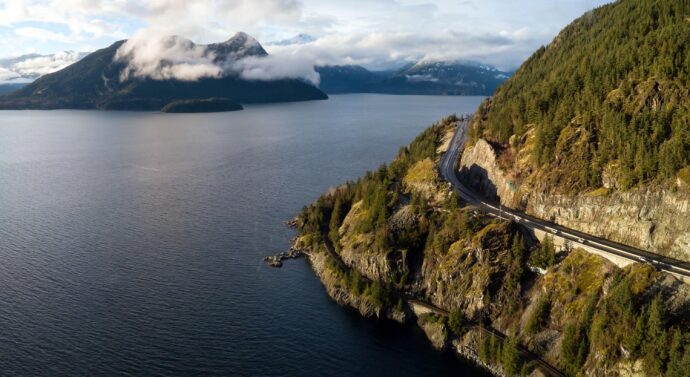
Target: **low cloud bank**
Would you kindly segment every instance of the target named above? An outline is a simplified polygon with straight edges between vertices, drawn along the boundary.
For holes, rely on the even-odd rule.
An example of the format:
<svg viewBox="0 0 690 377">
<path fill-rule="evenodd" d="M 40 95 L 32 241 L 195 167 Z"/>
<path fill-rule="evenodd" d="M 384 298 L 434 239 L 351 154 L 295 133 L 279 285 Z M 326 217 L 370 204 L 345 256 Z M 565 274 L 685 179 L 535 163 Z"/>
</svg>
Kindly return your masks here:
<svg viewBox="0 0 690 377">
<path fill-rule="evenodd" d="M 319 76 L 312 61 L 289 54 L 280 54 L 265 56 L 237 56 L 232 52 L 220 57 L 206 45 L 198 45 L 187 39 L 179 37 L 137 35 L 124 43 L 116 53 L 115 60 L 128 63 L 120 76 L 120 80 L 124 81 L 131 78 L 148 78 L 156 80 L 168 80 L 195 81 L 205 78 L 218 78 L 228 76 L 237 76 L 246 80 L 259 80 L 300 79 L 318 86 Z M 246 40 L 247 47 L 255 47 L 256 41 L 250 37 Z M 239 51 L 245 50 L 241 46 Z"/>
<path fill-rule="evenodd" d="M 236 74 L 243 79 L 248 80 L 267 80 L 290 79 L 300 79 L 309 82 L 315 86 L 319 86 L 320 78 L 319 74 L 315 71 L 313 62 L 307 59 L 291 56 L 270 55 L 263 57 L 249 57 L 241 59 L 231 64 L 226 71 L 227 73 Z"/>
<path fill-rule="evenodd" d="M 0 60 L 0 83 L 24 83 L 33 81 L 39 77 L 62 69 L 72 64 L 82 58 L 85 54 L 72 51 L 65 51 L 50 55 L 27 55 L 9 59 L 4 59 Z"/>
<path fill-rule="evenodd" d="M 220 77 L 223 73 L 221 68 L 214 63 L 214 55 L 208 53 L 206 46 L 198 46 L 186 39 L 178 37 L 167 37 L 159 36 L 151 37 L 135 36 L 124 43 L 118 50 L 114 60 L 127 62 L 127 66 L 120 75 L 120 80 L 125 81 L 131 77 L 142 78 L 150 78 L 156 80 L 165 80 L 174 79 L 184 81 L 193 81 L 209 77 Z"/>
</svg>

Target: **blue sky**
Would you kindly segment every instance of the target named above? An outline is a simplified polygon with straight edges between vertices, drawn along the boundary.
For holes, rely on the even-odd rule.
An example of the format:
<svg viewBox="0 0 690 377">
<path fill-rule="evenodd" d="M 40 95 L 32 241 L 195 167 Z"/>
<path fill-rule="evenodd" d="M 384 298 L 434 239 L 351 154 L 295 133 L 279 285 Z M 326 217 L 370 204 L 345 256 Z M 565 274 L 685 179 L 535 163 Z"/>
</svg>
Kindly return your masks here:
<svg viewBox="0 0 690 377">
<path fill-rule="evenodd" d="M 604 0 L 457 0 L 453 1 L 369 0 L 330 1 L 326 0 L 165 0 L 134 1 L 125 0 L 0 0 L 0 57 L 9 57 L 31 52 L 52 53 L 65 50 L 92 51 L 133 35 L 178 34 L 202 43 L 225 40 L 239 30 L 248 32 L 264 43 L 288 38 L 298 33 L 308 33 L 318 40 L 305 46 L 268 47 L 269 52 L 301 54 L 321 63 L 357 63 L 373 68 L 383 68 L 404 61 L 423 59 L 454 59 L 473 60 L 493 64 L 505 69 L 515 68 L 536 48 L 551 41 L 561 28 L 588 10 L 608 2 Z"/>
</svg>

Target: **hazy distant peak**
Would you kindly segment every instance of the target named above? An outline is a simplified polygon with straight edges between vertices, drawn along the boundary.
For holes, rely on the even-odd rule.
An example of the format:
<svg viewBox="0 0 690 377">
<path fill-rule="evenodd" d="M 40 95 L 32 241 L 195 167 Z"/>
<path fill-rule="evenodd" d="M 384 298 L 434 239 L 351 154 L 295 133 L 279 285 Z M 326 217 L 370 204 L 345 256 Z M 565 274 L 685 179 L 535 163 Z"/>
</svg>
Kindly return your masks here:
<svg viewBox="0 0 690 377">
<path fill-rule="evenodd" d="M 318 39 L 306 33 L 301 33 L 291 38 L 286 39 L 272 42 L 269 43 L 269 45 L 279 46 L 283 46 L 298 45 L 305 44 L 313 42 Z"/>
<path fill-rule="evenodd" d="M 438 67 L 459 66 L 463 66 L 480 68 L 485 70 L 494 71 L 499 71 L 496 67 L 486 64 L 470 60 L 463 60 L 459 59 L 445 60 L 425 58 L 419 61 L 410 68 L 408 69 L 412 70 L 420 68 L 433 66 Z"/>
</svg>

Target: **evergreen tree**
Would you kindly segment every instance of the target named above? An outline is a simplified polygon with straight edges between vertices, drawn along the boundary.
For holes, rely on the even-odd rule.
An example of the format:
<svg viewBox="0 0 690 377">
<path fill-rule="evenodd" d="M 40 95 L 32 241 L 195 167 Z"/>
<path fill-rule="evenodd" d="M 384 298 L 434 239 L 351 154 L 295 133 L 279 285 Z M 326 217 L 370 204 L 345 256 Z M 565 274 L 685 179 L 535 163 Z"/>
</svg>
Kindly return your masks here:
<svg viewBox="0 0 690 377">
<path fill-rule="evenodd" d="M 490 359 L 491 350 L 490 337 L 485 334 L 482 334 L 483 330 L 482 328 L 480 331 L 480 335 L 484 335 L 480 342 L 478 352 L 480 360 L 481 360 L 485 363 L 487 363 L 491 362 Z"/>
<path fill-rule="evenodd" d="M 646 311 L 643 311 L 637 318 L 636 322 L 635 327 L 631 336 L 627 339 L 626 343 L 626 347 L 629 351 L 632 358 L 636 358 L 640 356 L 641 352 L 641 346 L 645 338 L 646 315 Z"/>
<path fill-rule="evenodd" d="M 660 297 L 656 296 L 652 301 L 649 307 L 649 312 L 647 320 L 646 338 L 644 350 L 647 369 L 651 373 L 661 373 L 667 357 L 667 339 L 664 324 L 663 311 Z"/>
<path fill-rule="evenodd" d="M 551 267 L 555 262 L 555 248 L 552 236 L 547 235 L 543 240 L 538 248 L 537 248 L 531 253 L 529 261 L 531 265 L 545 269 Z"/>
<path fill-rule="evenodd" d="M 458 335 L 462 335 L 463 331 L 463 326 L 464 316 L 461 310 L 457 309 L 459 310 L 454 310 L 450 312 L 448 319 L 448 327 L 454 334 Z"/>
<path fill-rule="evenodd" d="M 525 327 L 525 332 L 530 335 L 534 334 L 540 331 L 543 327 L 548 321 L 549 316 L 551 307 L 551 300 L 550 295 L 545 295 L 541 297 L 535 306 L 531 315 Z"/>
<path fill-rule="evenodd" d="M 517 337 L 509 337 L 504 340 L 502 355 L 502 364 L 505 374 L 509 376 L 513 376 L 519 373 L 521 367 L 518 348 Z"/>
<path fill-rule="evenodd" d="M 338 230 L 341 224 L 342 218 L 342 200 L 337 196 L 332 212 L 329 224 L 329 238 L 337 250 L 339 247 L 339 239 Z"/>
<path fill-rule="evenodd" d="M 489 345 L 489 361 L 493 363 L 494 362 L 496 362 L 498 358 L 501 353 L 500 343 L 497 340 L 493 332 L 490 336 Z"/>
<path fill-rule="evenodd" d="M 688 369 L 684 369 L 683 360 L 683 339 L 681 331 L 677 328 L 673 330 L 673 332 L 669 354 L 669 359 L 667 367 L 667 371 L 665 375 L 668 377 L 682 377 L 687 375 L 690 370 Z"/>
<path fill-rule="evenodd" d="M 561 359 L 567 373 L 574 376 L 577 372 L 579 368 L 577 364 L 579 345 L 576 332 L 576 327 L 572 324 L 568 324 L 565 329 L 561 345 Z"/>
</svg>

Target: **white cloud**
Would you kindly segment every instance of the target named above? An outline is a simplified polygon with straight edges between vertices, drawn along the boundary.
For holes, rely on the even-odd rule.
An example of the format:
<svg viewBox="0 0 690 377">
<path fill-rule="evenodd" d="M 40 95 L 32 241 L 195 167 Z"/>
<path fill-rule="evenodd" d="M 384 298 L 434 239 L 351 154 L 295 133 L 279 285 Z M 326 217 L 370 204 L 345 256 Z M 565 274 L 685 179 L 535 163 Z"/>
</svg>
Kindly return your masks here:
<svg viewBox="0 0 690 377">
<path fill-rule="evenodd" d="M 292 55 L 271 55 L 263 57 L 248 57 L 240 60 L 231 65 L 230 70 L 238 72 L 240 77 L 247 80 L 264 80 L 287 79 L 296 78 L 306 80 L 314 85 L 318 86 L 320 78 L 318 73 L 314 69 L 313 63 L 310 59 Z"/>
<path fill-rule="evenodd" d="M 4 59 L 0 60 L 0 83 L 17 82 L 30 82 L 41 76 L 64 68 L 80 59 L 83 54 L 71 51 L 65 51 L 50 55 L 25 55 L 21 57 L 12 59 Z"/>
<path fill-rule="evenodd" d="M 202 43 L 220 41 L 240 30 L 248 32 L 263 41 L 282 40 L 302 32 L 319 37 L 317 42 L 289 50 L 273 48 L 276 53 L 292 54 L 299 51 L 324 62 L 360 62 L 375 68 L 390 66 L 394 60 L 412 60 L 424 57 L 475 59 L 507 68 L 514 67 L 542 44 L 548 43 L 561 28 L 588 9 L 610 0 L 533 0 L 521 2 L 503 0 L 350 0 L 346 2 L 333 0 L 94 0 L 0 0 L 0 25 L 15 31 L 9 35 L 0 33 L 4 46 L 2 54 L 34 47 L 43 54 L 67 49 L 81 51 L 87 47 L 105 45 L 134 34 L 139 29 L 155 31 L 155 35 L 181 35 Z"/>
<path fill-rule="evenodd" d="M 269 80 L 295 78 L 306 80 L 318 86 L 319 76 L 315 71 L 312 60 L 298 55 L 284 54 L 265 56 L 245 56 L 245 52 L 259 47 L 258 41 L 249 36 L 238 35 L 239 39 L 245 38 L 243 46 L 234 53 L 227 56 L 217 56 L 205 45 L 196 44 L 186 38 L 151 35 L 152 31 L 142 32 L 131 38 L 118 49 L 114 59 L 128 63 L 120 78 L 125 80 L 131 77 L 144 77 L 159 80 L 174 79 L 186 81 L 193 81 L 203 78 L 230 75 L 249 80 Z"/>
<path fill-rule="evenodd" d="M 72 51 L 65 51 L 52 55 L 33 58 L 18 62 L 11 67 L 14 71 L 24 76 L 35 75 L 41 76 L 64 68 L 80 59 L 80 54 Z"/>
<path fill-rule="evenodd" d="M 16 79 L 21 77 L 17 73 L 8 69 L 0 67 L 0 83 L 5 83 Z"/>
<path fill-rule="evenodd" d="M 281 46 L 269 46 L 269 53 L 286 56 L 293 55 L 312 60 L 316 65 L 359 64 L 375 69 L 385 69 L 402 62 L 415 62 L 419 60 L 475 60 L 503 66 L 510 66 L 516 52 L 527 53 L 520 50 L 523 40 L 513 35 L 471 34 L 447 31 L 433 35 L 410 32 L 368 33 L 334 34 L 326 35 L 310 43 Z"/>
<path fill-rule="evenodd" d="M 222 73 L 221 68 L 214 63 L 214 56 L 208 53 L 205 46 L 198 46 L 186 39 L 177 37 L 157 36 L 152 36 L 141 33 L 130 39 L 118 49 L 115 59 L 127 62 L 128 65 L 122 73 L 120 79 L 124 81 L 130 77 L 149 77 L 157 80 L 174 79 L 186 81 L 192 81 L 207 77 L 219 77 Z"/>
</svg>

